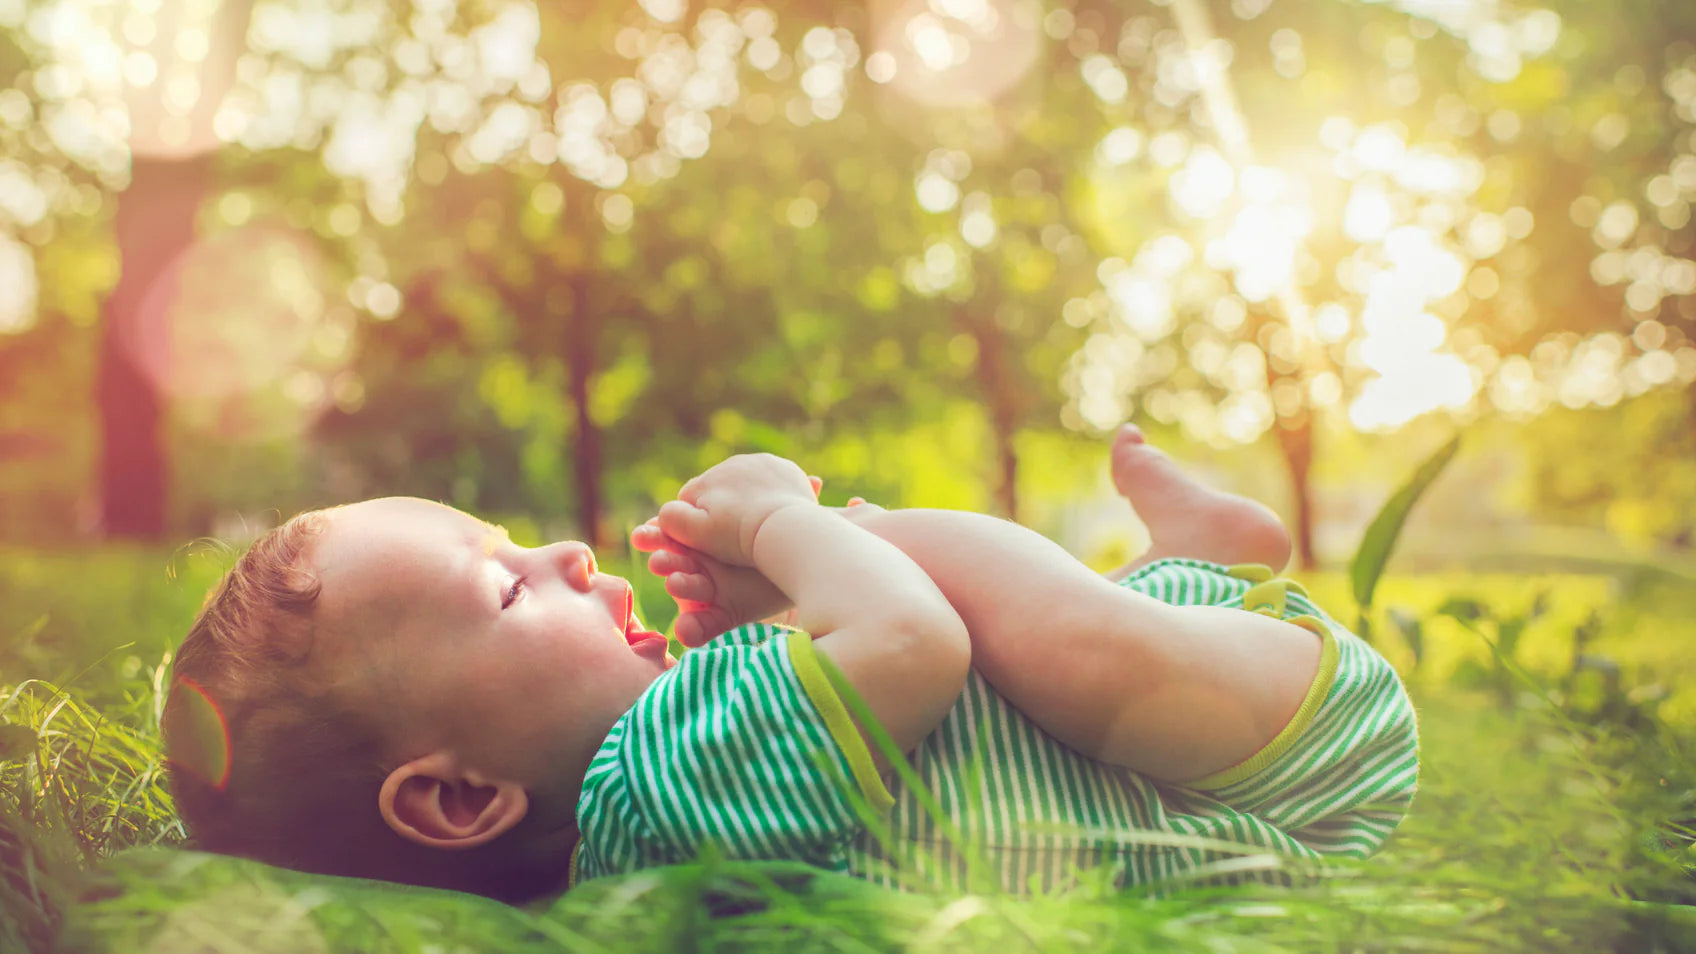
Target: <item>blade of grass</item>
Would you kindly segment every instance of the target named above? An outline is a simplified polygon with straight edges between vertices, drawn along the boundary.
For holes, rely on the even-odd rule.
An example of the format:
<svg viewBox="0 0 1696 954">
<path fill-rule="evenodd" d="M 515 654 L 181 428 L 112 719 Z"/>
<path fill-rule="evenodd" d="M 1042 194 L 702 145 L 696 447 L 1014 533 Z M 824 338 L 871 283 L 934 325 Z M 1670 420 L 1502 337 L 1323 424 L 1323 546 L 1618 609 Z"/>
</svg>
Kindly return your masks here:
<svg viewBox="0 0 1696 954">
<path fill-rule="evenodd" d="M 1369 639 L 1370 622 L 1369 615 L 1374 594 L 1394 545 L 1413 507 L 1454 457 L 1460 445 L 1461 435 L 1456 434 L 1425 461 L 1396 493 L 1392 495 L 1368 526 L 1351 565 L 1350 574 L 1355 599 L 1359 608 L 1358 634 Z"/>
</svg>

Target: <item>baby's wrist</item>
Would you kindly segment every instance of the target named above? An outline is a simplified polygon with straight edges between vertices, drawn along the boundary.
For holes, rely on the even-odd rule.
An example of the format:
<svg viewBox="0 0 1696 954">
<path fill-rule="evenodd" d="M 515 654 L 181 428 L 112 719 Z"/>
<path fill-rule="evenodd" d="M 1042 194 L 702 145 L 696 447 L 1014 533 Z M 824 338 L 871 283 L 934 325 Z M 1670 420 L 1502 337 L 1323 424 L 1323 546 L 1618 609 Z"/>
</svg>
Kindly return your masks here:
<svg viewBox="0 0 1696 954">
<path fill-rule="evenodd" d="M 781 503 L 765 513 L 759 520 L 749 538 L 746 552 L 751 565 L 758 569 L 761 565 L 759 558 L 761 539 L 770 539 L 772 528 L 777 527 L 779 534 L 790 518 L 778 516 L 787 512 L 791 514 L 822 510 L 814 499 L 797 499 Z"/>
</svg>

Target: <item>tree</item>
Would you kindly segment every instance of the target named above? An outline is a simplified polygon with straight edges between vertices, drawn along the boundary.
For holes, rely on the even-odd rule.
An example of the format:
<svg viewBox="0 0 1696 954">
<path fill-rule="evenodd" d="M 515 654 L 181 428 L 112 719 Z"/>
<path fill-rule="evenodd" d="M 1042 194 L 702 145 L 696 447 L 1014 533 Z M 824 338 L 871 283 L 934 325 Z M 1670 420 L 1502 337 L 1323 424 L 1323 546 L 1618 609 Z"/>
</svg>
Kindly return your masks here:
<svg viewBox="0 0 1696 954">
<path fill-rule="evenodd" d="M 1081 354 L 1073 371 L 1080 413 L 1102 424 L 1118 414 L 1133 394 L 1150 414 L 1216 443 L 1245 441 L 1275 427 L 1296 488 L 1303 562 L 1313 560 L 1305 473 L 1313 452 L 1313 417 L 1346 413 L 1355 428 L 1387 431 L 1431 410 L 1466 418 L 1490 408 L 1512 414 L 1533 413 L 1557 398 L 1567 404 L 1609 401 L 1675 377 L 1681 340 L 1651 328 L 1642 356 L 1630 360 L 1615 304 L 1583 266 L 1602 198 L 1585 199 L 1586 168 L 1621 169 L 1606 155 L 1640 82 L 1617 88 L 1597 74 L 1648 75 L 1630 37 L 1689 35 L 1688 17 L 1650 4 L 1632 5 L 1626 15 L 1590 6 L 1497 11 L 1432 9 L 1432 19 L 1380 7 L 1276 8 L 1241 2 L 1208 25 L 1199 0 L 1178 0 L 1172 21 L 1133 17 L 1122 26 L 1114 69 L 1129 68 L 1144 94 L 1146 129 L 1120 134 L 1129 169 L 1102 188 L 1139 196 L 1147 214 L 1173 222 L 1169 233 L 1141 246 L 1128 265 L 1107 268 L 1110 311 L 1122 320 L 1099 327 L 1114 345 Z M 1595 240 L 1636 232 L 1637 214 L 1616 205 Z M 1680 134 L 1661 130 L 1645 150 L 1663 171 Z M 1685 271 L 1656 248 L 1654 270 Z M 1596 89 L 1587 102 L 1567 92 Z"/>
</svg>

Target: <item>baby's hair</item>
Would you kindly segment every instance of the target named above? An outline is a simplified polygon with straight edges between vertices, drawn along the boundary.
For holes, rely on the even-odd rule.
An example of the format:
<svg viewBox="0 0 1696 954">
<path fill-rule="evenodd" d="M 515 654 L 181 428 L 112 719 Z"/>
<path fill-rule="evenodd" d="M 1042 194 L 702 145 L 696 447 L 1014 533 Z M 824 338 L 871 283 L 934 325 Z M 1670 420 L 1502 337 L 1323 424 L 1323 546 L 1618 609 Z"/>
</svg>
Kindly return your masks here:
<svg viewBox="0 0 1696 954">
<path fill-rule="evenodd" d="M 371 720 L 326 692 L 326 680 L 309 662 L 316 630 L 313 614 L 321 586 L 306 564 L 306 552 L 327 524 L 324 511 L 304 512 L 261 536 L 213 589 L 176 655 L 172 692 L 164 711 L 164 732 L 172 792 L 185 825 L 199 847 L 295 868 L 341 874 L 366 873 L 377 841 L 390 834 L 375 810 L 376 793 L 382 781 L 380 736 Z M 191 761 L 201 753 L 221 747 L 228 759 L 211 774 Z M 211 703 L 218 720 L 189 719 L 188 710 L 202 704 L 196 695 Z M 208 729 L 224 732 L 224 739 L 189 738 Z"/>
</svg>

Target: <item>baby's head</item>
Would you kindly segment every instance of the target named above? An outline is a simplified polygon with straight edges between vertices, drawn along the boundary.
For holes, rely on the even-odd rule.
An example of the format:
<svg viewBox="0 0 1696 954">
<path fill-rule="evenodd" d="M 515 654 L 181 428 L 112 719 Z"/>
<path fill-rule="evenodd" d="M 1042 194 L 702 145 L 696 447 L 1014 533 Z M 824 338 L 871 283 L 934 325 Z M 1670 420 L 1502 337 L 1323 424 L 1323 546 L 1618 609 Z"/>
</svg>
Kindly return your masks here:
<svg viewBox="0 0 1696 954">
<path fill-rule="evenodd" d="M 305 870 L 422 883 L 511 897 L 554 886 L 576 837 L 574 809 L 587 764 L 613 724 L 673 661 L 663 641 L 635 623 L 629 583 L 597 572 L 589 547 L 572 541 L 533 549 L 516 546 L 497 528 L 450 507 L 412 498 L 384 498 L 298 516 L 261 538 L 215 588 L 178 653 L 165 733 L 180 814 L 202 847 Z M 219 715 L 229 757 L 194 765 L 206 724 L 187 715 L 204 697 Z"/>
</svg>

